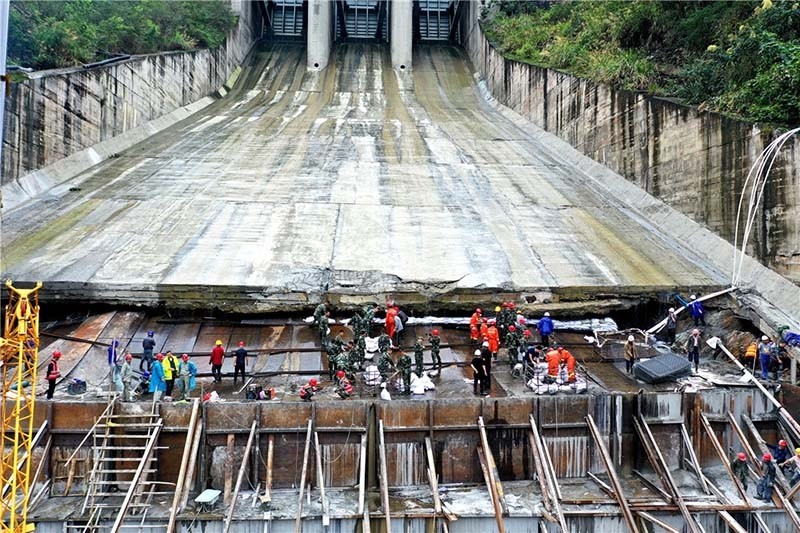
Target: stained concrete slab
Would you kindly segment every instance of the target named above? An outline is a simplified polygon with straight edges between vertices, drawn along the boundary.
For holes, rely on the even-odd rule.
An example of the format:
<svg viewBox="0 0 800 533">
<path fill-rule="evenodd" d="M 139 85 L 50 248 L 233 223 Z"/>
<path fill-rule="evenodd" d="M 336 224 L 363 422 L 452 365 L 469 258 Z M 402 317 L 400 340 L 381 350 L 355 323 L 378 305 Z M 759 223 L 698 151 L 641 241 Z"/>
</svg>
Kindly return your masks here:
<svg viewBox="0 0 800 533">
<path fill-rule="evenodd" d="M 258 51 L 231 93 L 191 117 L 78 176 L 70 184 L 50 190 L 33 203 L 4 213 L 3 273 L 15 280 L 44 280 L 50 297 L 183 306 L 214 304 L 222 308 L 247 311 L 306 306 L 326 291 L 339 294 L 414 293 L 427 297 L 490 290 L 537 293 L 540 300 L 612 293 L 651 293 L 676 287 L 714 287 L 725 283 L 721 276 L 667 235 L 638 218 L 620 200 L 594 186 L 580 168 L 563 162 L 544 136 L 532 136 L 485 101 L 460 50 L 452 47 L 421 47 L 414 59 L 414 75 L 392 71 L 388 50 L 376 45 L 339 45 L 328 70 L 307 72 L 303 48 L 278 44 Z"/>
</svg>

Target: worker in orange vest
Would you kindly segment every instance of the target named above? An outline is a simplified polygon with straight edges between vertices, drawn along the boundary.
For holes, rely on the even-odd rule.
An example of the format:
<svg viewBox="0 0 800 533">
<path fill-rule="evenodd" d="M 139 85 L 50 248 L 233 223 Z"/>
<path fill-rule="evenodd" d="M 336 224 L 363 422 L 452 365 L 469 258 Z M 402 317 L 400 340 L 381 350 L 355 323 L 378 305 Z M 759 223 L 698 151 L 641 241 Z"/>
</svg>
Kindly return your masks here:
<svg viewBox="0 0 800 533">
<path fill-rule="evenodd" d="M 560 357 L 559 353 L 555 350 L 551 350 L 546 353 L 546 358 L 548 369 L 547 377 L 546 375 L 543 380 L 546 383 L 555 383 L 558 378 L 560 366 Z"/>
<path fill-rule="evenodd" d="M 484 316 L 481 321 L 479 333 L 481 339 L 485 339 L 484 340 L 488 338 L 488 319 Z"/>
<path fill-rule="evenodd" d="M 53 397 L 53 396 L 57 379 L 61 377 L 58 365 L 58 362 L 62 355 L 60 351 L 54 351 L 52 355 L 52 360 L 48 365 L 46 378 L 48 382 L 48 388 L 46 398 L 50 401 Z"/>
<path fill-rule="evenodd" d="M 470 321 L 470 339 L 472 343 L 477 343 L 479 339 L 479 329 L 481 324 L 482 310 L 481 308 L 476 308 L 475 312 L 472 315 Z"/>
<path fill-rule="evenodd" d="M 398 310 L 395 306 L 391 305 L 387 305 L 386 311 L 385 328 L 387 334 L 394 343 L 395 333 L 396 331 L 395 318 L 398 312 Z"/>
<path fill-rule="evenodd" d="M 496 322 L 493 318 L 489 323 L 489 326 L 487 332 L 487 339 L 489 343 L 489 349 L 492 354 L 493 359 L 496 359 L 497 353 L 499 350 L 499 332 L 496 326 Z"/>
</svg>

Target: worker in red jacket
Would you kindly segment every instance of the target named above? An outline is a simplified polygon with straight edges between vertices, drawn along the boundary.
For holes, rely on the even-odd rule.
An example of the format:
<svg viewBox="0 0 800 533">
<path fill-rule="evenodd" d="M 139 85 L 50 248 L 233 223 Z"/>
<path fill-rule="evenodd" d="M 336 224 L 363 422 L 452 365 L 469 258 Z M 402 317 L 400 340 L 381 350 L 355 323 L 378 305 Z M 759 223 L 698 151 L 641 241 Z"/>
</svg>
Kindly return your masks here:
<svg viewBox="0 0 800 533">
<path fill-rule="evenodd" d="M 222 341 L 218 339 L 215 343 L 215 347 L 212 349 L 209 363 L 212 367 L 212 374 L 214 378 L 214 382 L 221 382 L 221 372 L 224 356 L 224 350 L 222 346 Z"/>
<path fill-rule="evenodd" d="M 489 322 L 489 326 L 487 332 L 487 338 L 489 345 L 489 349 L 492 354 L 492 358 L 496 359 L 497 353 L 499 350 L 499 332 L 496 326 L 496 322 L 494 319 Z"/>
<path fill-rule="evenodd" d="M 52 355 L 52 360 L 48 365 L 46 378 L 48 382 L 48 388 L 46 397 L 49 401 L 53 396 L 57 379 L 61 376 L 58 365 L 58 362 L 62 355 L 60 351 L 54 351 Z"/>
<path fill-rule="evenodd" d="M 470 339 L 472 343 L 477 343 L 479 339 L 479 331 L 481 323 L 482 313 L 482 309 L 476 308 L 475 312 L 472 315 L 469 323 L 470 327 Z"/>
<path fill-rule="evenodd" d="M 396 329 L 395 320 L 398 310 L 395 306 L 387 306 L 386 310 L 385 329 L 387 334 L 394 343 Z"/>
</svg>

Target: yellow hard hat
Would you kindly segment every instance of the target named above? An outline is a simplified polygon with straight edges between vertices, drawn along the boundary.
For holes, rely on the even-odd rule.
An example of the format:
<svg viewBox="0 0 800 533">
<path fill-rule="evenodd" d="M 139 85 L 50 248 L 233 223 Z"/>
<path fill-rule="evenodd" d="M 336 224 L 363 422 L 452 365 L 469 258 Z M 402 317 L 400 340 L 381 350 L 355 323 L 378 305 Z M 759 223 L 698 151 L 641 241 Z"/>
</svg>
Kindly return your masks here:
<svg viewBox="0 0 800 533">
<path fill-rule="evenodd" d="M 795 453 L 800 455 L 800 448 L 796 448 L 795 451 Z"/>
<path fill-rule="evenodd" d="M 495 312 L 499 312 L 501 311 L 501 307 L 500 306 L 496 306 L 495 308 Z"/>
<path fill-rule="evenodd" d="M 215 344 L 218 346 L 221 346 L 222 345 L 222 341 L 218 339 Z"/>
</svg>

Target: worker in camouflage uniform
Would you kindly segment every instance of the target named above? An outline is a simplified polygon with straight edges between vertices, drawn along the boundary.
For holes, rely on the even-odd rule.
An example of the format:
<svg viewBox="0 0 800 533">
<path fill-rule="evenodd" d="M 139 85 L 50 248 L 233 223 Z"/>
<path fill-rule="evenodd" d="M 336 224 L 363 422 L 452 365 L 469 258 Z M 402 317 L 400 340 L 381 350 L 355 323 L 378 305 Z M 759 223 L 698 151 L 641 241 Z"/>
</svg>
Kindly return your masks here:
<svg viewBox="0 0 800 533">
<path fill-rule="evenodd" d="M 416 374 L 420 377 L 422 376 L 424 359 L 423 338 L 418 336 L 417 341 L 413 347 L 414 355 L 415 366 L 415 370 Z"/>
<path fill-rule="evenodd" d="M 350 352 L 350 358 L 351 366 L 355 369 L 363 369 L 365 359 L 366 351 L 366 347 L 365 338 L 361 335 L 353 344 L 353 346 Z"/>
<path fill-rule="evenodd" d="M 328 319 L 330 313 L 326 307 L 326 303 L 322 301 L 315 309 L 313 317 L 314 319 L 314 324 L 317 328 L 319 332 L 321 346 L 324 346 L 324 340 L 326 340 L 329 332 Z"/>
<path fill-rule="evenodd" d="M 359 332 L 361 335 L 370 336 L 371 328 L 373 324 L 375 313 L 378 308 L 377 304 L 370 304 L 362 308 L 361 314 L 359 322 Z M 355 336 L 359 336 L 358 334 Z"/>
<path fill-rule="evenodd" d="M 509 363 L 513 366 L 518 362 L 519 350 L 519 346 L 521 341 L 519 333 L 518 333 L 515 325 L 512 324 L 508 326 L 508 332 L 506 335 L 506 343 L 509 359 Z"/>
<path fill-rule="evenodd" d="M 330 341 L 325 339 L 323 346 L 328 356 L 328 369 L 331 380 L 332 379 L 336 371 L 343 368 L 339 367 L 340 362 L 341 360 L 339 356 L 343 353 L 343 342 L 340 333 L 337 337 Z"/>
<path fill-rule="evenodd" d="M 404 389 L 403 390 L 404 394 L 410 394 L 411 371 L 412 363 L 411 359 L 407 353 L 403 353 L 398 362 L 398 369 L 402 375 Z"/>
<path fill-rule="evenodd" d="M 391 346 L 391 339 L 388 334 L 384 332 L 379 336 L 378 341 L 378 348 L 381 353 L 388 353 L 388 351 Z"/>
<path fill-rule="evenodd" d="M 386 351 L 381 351 L 380 358 L 378 362 L 378 369 L 381 375 L 383 381 L 386 381 L 394 370 L 394 363 L 391 358 Z"/>
<path fill-rule="evenodd" d="M 439 377 L 441 373 L 441 369 L 440 346 L 441 340 L 439 336 L 439 329 L 434 329 L 429 336 L 429 341 L 431 345 L 431 356 L 433 365 L 437 370 L 437 377 Z"/>
</svg>

